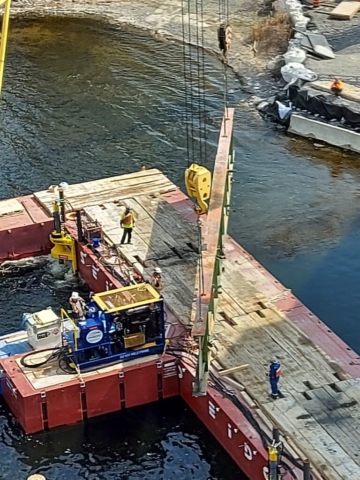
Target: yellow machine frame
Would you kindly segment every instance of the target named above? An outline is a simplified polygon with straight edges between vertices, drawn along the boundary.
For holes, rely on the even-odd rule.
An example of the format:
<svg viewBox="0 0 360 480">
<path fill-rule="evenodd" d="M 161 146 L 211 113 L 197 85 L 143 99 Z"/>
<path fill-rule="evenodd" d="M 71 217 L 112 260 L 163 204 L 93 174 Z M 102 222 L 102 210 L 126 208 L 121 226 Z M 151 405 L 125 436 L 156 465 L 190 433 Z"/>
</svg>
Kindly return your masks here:
<svg viewBox="0 0 360 480">
<path fill-rule="evenodd" d="M 121 288 L 107 291 L 96 294 L 93 296 L 93 300 L 104 312 L 111 313 L 117 312 L 126 309 L 133 308 L 158 302 L 161 298 L 159 294 L 151 285 L 146 283 L 142 283 Z M 128 303 L 124 305 L 113 308 L 109 308 L 109 306 L 103 301 L 103 297 L 109 296 L 113 295 L 117 293 L 127 292 L 131 293 L 131 290 L 135 290 L 139 291 L 144 290 L 148 291 L 152 297 L 140 302 Z"/>
<path fill-rule="evenodd" d="M 185 185 L 187 190 L 188 196 L 196 199 L 198 206 L 198 213 L 201 215 L 206 214 L 208 210 L 208 205 L 204 201 L 209 199 L 211 190 L 211 174 L 209 170 L 202 166 L 196 164 L 192 164 L 185 172 Z"/>
<path fill-rule="evenodd" d="M 70 235 L 66 233 L 61 229 L 61 233 L 55 230 L 50 234 L 50 240 L 54 245 L 51 251 L 51 256 L 56 259 L 62 260 L 71 261 L 73 273 L 77 273 L 77 259 L 76 252 L 75 241 Z M 59 214 L 60 207 L 58 203 L 54 201 L 53 206 L 53 212 Z"/>
<path fill-rule="evenodd" d="M 75 243 L 74 239 L 68 234 L 64 232 L 58 233 L 55 231 L 53 231 L 50 236 L 50 241 L 55 245 L 51 250 L 51 256 L 56 259 L 62 260 L 71 261 L 73 273 L 77 273 L 77 263 Z"/>
<path fill-rule="evenodd" d="M 6 51 L 8 34 L 10 14 L 11 0 L 0 0 L 0 5 L 4 5 L 4 11 L 3 15 L 0 42 L 0 98 L 2 93 L 2 88 L 3 82 L 4 70 Z"/>
</svg>

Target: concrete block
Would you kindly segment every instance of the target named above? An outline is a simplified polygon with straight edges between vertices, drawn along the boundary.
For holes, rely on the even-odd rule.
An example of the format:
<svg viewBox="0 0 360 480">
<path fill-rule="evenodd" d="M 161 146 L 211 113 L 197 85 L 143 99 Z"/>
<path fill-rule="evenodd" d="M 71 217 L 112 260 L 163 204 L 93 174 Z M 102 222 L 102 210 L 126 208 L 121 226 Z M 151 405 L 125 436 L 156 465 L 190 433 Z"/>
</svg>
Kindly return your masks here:
<svg viewBox="0 0 360 480">
<path fill-rule="evenodd" d="M 288 131 L 291 133 L 312 139 L 316 139 L 335 146 L 346 149 L 351 150 L 360 154 L 360 134 L 355 132 L 350 131 L 334 125 L 324 123 L 294 114 L 291 116 L 290 125 Z"/>
</svg>

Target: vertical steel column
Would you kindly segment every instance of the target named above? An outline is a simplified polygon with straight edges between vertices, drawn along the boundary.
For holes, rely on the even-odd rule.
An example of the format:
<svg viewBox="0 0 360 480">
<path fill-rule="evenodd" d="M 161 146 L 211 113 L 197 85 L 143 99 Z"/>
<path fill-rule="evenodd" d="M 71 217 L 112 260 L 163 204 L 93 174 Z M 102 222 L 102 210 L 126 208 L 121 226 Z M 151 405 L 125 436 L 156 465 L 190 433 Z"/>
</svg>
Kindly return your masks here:
<svg viewBox="0 0 360 480">
<path fill-rule="evenodd" d="M 0 0 L 0 5 L 4 4 L 4 12 L 3 14 L 2 25 L 0 43 L 0 97 L 1 99 L 3 80 L 6 51 L 8 34 L 10 15 L 11 0 Z"/>
<path fill-rule="evenodd" d="M 204 269 L 204 296 L 201 301 L 201 312 L 203 318 L 197 317 L 194 323 L 192 333 L 193 337 L 198 339 L 199 353 L 196 376 L 193 386 L 193 396 L 206 395 L 210 360 L 210 348 L 213 335 L 214 324 L 216 317 L 218 298 L 221 293 L 221 283 L 222 261 L 224 255 L 223 238 L 227 231 L 228 220 L 234 159 L 234 154 L 232 138 L 234 109 L 229 109 L 224 114 L 217 155 L 215 162 L 208 213 L 203 223 L 203 237 L 202 242 L 206 249 L 202 252 Z"/>
</svg>

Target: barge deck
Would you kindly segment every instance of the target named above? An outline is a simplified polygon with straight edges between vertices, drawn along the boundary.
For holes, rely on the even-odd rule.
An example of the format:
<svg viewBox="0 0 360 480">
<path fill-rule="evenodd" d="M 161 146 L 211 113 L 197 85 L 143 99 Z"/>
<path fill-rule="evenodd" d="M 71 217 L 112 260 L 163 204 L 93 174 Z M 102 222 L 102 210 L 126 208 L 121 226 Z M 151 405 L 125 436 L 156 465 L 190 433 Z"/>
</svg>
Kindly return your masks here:
<svg viewBox="0 0 360 480">
<path fill-rule="evenodd" d="M 287 450 L 300 462 L 310 459 L 314 478 L 332 480 L 360 479 L 360 460 L 358 447 L 360 440 L 360 367 L 359 356 L 344 343 L 239 245 L 227 235 L 224 243 L 226 258 L 223 262 L 222 285 L 212 345 L 212 373 L 226 385 L 228 392 L 240 399 L 269 437 L 273 426 L 279 427 Z M 140 276 L 148 280 L 155 266 L 162 268 L 164 285 L 162 293 L 168 310 L 168 334 L 173 346 L 180 345 L 184 337 L 184 329 L 190 333 L 195 316 L 198 291 L 198 232 L 192 202 L 158 170 L 149 170 L 91 182 L 68 186 L 66 199 L 71 208 L 83 210 L 88 218 L 101 224 L 104 239 L 96 253 L 87 244 L 77 243 L 79 271 L 89 285 L 99 291 L 121 286 L 120 278 Z M 230 400 L 211 387 L 205 397 L 194 398 L 192 394 L 194 367 L 190 355 L 183 358 L 183 372 L 178 379 L 168 356 L 166 360 L 172 370 L 169 396 L 180 393 L 238 464 L 252 480 L 260 480 L 266 473 L 267 453 L 260 435 L 243 414 L 235 408 Z M 25 372 L 16 357 L 0 361 L 7 377 L 3 383 L 4 395 L 13 410 L 16 396 L 24 398 L 34 395 L 36 405 L 44 402 L 40 398 L 54 396 L 54 381 L 65 391 L 67 381 L 73 388 L 67 401 L 80 403 L 72 412 L 82 409 L 83 394 L 79 394 L 79 382 L 74 378 L 54 380 L 54 370 L 40 374 Z M 120 238 L 119 217 L 126 205 L 134 209 L 136 221 L 132 245 L 119 246 Z M 274 355 L 282 362 L 281 398 L 272 401 L 266 376 L 269 361 Z M 38 209 L 51 220 L 52 202 L 57 194 L 53 190 L 34 193 L 32 200 Z M 112 410 L 120 409 L 126 402 L 119 392 L 119 374 L 124 366 L 118 366 L 108 381 L 104 380 L 108 394 L 114 389 L 117 393 L 111 405 Z M 65 226 L 76 239 L 76 224 L 70 219 Z M 4 231 L 9 220 L 5 215 L 0 220 L 0 230 Z M 86 393 L 91 389 L 91 375 L 85 374 Z M 164 360 L 158 358 L 147 364 L 152 370 Z M 92 415 L 87 411 L 69 420 L 75 421 Z M 162 398 L 157 388 L 151 400 Z M 293 468 L 297 479 L 303 478 L 299 469 Z M 127 364 L 126 368 L 135 372 L 135 366 Z M 39 239 L 39 244 L 46 245 L 45 237 Z M 17 217 L 14 213 L 11 217 L 12 225 Z M 174 384 L 174 374 L 180 386 Z M 92 410 L 98 414 L 98 405 Z M 289 473 L 284 479 L 293 478 Z M 246 363 L 248 368 L 240 369 Z"/>
</svg>

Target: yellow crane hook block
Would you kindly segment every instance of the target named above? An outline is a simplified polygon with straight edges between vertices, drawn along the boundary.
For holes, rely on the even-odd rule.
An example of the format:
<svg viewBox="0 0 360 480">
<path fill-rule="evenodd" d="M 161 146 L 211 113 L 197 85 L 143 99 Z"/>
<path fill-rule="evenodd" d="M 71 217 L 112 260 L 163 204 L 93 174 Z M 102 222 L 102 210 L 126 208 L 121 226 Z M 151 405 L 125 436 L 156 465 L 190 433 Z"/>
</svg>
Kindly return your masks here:
<svg viewBox="0 0 360 480">
<path fill-rule="evenodd" d="M 206 214 L 208 210 L 208 206 L 205 200 L 208 200 L 210 196 L 211 186 L 211 174 L 209 170 L 202 166 L 196 164 L 192 164 L 185 172 L 185 184 L 189 198 L 190 197 L 196 198 L 199 209 L 199 214 Z"/>
</svg>

